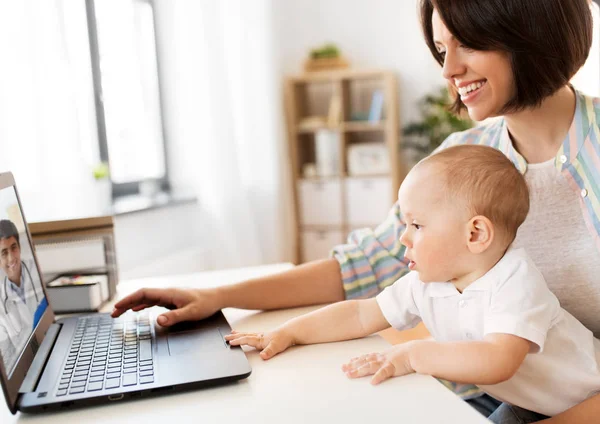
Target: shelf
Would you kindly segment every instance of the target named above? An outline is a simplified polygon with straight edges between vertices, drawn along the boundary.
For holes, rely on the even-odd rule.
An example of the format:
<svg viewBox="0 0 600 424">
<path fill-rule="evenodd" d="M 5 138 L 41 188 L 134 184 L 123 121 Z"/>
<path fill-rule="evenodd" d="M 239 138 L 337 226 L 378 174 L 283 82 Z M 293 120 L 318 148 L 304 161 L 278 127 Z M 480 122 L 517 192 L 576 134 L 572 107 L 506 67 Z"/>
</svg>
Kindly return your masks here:
<svg viewBox="0 0 600 424">
<path fill-rule="evenodd" d="M 349 121 L 343 123 L 336 127 L 324 126 L 317 127 L 299 126 L 296 131 L 301 134 L 311 134 L 323 129 L 346 132 L 364 132 L 381 131 L 385 131 L 386 127 L 386 121 L 380 121 L 372 123 L 367 121 Z"/>
<path fill-rule="evenodd" d="M 374 225 L 386 217 L 390 207 L 397 199 L 398 189 L 404 175 L 399 149 L 401 132 L 399 128 L 397 86 L 394 72 L 379 70 L 344 69 L 339 70 L 314 72 L 288 77 L 286 81 L 285 102 L 288 128 L 290 160 L 294 177 L 293 186 L 296 217 L 295 227 L 296 255 L 295 264 L 325 257 L 334 246 L 344 242 L 349 229 Z M 383 173 L 374 171 L 366 175 L 349 175 L 351 152 L 362 143 L 374 144 L 381 156 L 383 147 L 390 158 L 389 172 Z M 325 147 L 335 148 L 340 163 L 331 171 L 336 171 L 335 175 L 321 176 L 315 175 L 318 161 L 326 156 Z M 379 122 L 368 121 L 375 91 L 381 91 L 385 96 Z M 338 145 L 320 146 L 321 130 L 330 130 Z M 338 98 L 341 106 L 339 113 L 337 107 Z M 370 225 L 356 225 L 371 221 Z"/>
<path fill-rule="evenodd" d="M 380 131 L 384 131 L 386 122 L 384 121 L 373 122 L 365 121 L 348 121 L 350 122 L 345 122 L 341 124 L 341 130 L 345 132 L 359 132 Z"/>
<path fill-rule="evenodd" d="M 329 130 L 337 131 L 340 129 L 337 127 L 331 127 L 327 126 L 313 127 L 304 126 L 304 127 L 299 126 L 296 131 L 300 134 L 310 134 L 315 133 L 320 130 L 326 129 Z"/>
<path fill-rule="evenodd" d="M 328 232 L 326 231 L 345 231 L 346 227 L 343 225 L 323 225 L 325 224 L 319 225 L 310 225 L 301 224 L 299 228 L 303 231 Z"/>
<path fill-rule="evenodd" d="M 378 178 L 386 178 L 390 177 L 391 179 L 391 174 L 389 173 L 375 173 L 371 174 L 351 175 L 345 175 L 344 178 L 349 179 L 359 179 Z"/>
<path fill-rule="evenodd" d="M 370 79 L 382 79 L 388 76 L 392 76 L 393 72 L 378 70 L 364 70 L 352 68 L 347 69 L 331 70 L 308 72 L 303 74 L 292 76 L 288 80 L 295 84 L 304 84 L 308 82 L 327 82 L 347 80 Z"/>
<path fill-rule="evenodd" d="M 334 180 L 338 180 L 344 178 L 346 178 L 346 175 L 333 175 L 331 176 L 323 176 L 307 177 L 303 177 L 299 178 L 299 181 L 312 182 L 324 182 Z"/>
</svg>

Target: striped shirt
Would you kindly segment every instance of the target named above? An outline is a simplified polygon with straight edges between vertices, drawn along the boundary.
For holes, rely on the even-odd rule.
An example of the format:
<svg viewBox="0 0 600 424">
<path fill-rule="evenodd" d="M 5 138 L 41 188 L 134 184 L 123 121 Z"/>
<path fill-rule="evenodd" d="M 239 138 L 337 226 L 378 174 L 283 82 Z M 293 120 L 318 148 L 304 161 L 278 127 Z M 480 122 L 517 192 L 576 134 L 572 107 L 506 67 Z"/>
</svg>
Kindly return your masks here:
<svg viewBox="0 0 600 424">
<path fill-rule="evenodd" d="M 397 201 L 384 222 L 374 229 L 363 229 L 352 232 L 348 238 L 347 244 L 335 247 L 332 254 L 340 264 L 344 288 L 347 299 L 373 297 L 408 272 L 408 262 L 404 257 L 405 247 L 398 241 L 405 227 Z M 593 98 L 576 91 L 576 108 L 574 117 L 568 133 L 554 159 L 554 165 L 573 191 L 577 194 L 586 226 L 595 242 L 596 247 L 600 252 L 600 147 L 598 142 L 600 134 L 600 99 Z M 461 144 L 479 144 L 494 147 L 503 152 L 524 175 L 527 169 L 527 162 L 515 149 L 510 139 L 506 123 L 502 117 L 490 123 L 452 135 L 445 140 L 440 149 Z M 451 387 L 465 396 L 472 392 L 466 387 Z"/>
</svg>

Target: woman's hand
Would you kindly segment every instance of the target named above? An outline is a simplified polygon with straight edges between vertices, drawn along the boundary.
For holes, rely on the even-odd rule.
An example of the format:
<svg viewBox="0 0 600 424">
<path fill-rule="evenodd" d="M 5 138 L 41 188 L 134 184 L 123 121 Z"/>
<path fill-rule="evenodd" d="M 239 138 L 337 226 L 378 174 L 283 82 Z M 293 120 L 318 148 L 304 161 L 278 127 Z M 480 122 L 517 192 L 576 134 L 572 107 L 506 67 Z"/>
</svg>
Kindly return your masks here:
<svg viewBox="0 0 600 424">
<path fill-rule="evenodd" d="M 260 350 L 260 355 L 262 359 L 266 360 L 285 350 L 289 347 L 295 344 L 293 338 L 283 329 L 279 329 L 274 331 L 265 333 L 241 333 L 233 330 L 231 334 L 225 336 L 225 340 L 229 341 L 229 344 L 234 346 L 238 345 L 246 345 L 254 347 L 258 350 Z"/>
<path fill-rule="evenodd" d="M 375 385 L 389 378 L 414 373 L 414 369 L 410 366 L 409 354 L 411 346 L 411 342 L 396 345 L 396 346 L 382 353 L 373 353 L 357 357 L 350 360 L 350 362 L 343 365 L 342 369 L 349 378 L 356 378 L 368 375 L 374 375 L 370 383 Z"/>
<path fill-rule="evenodd" d="M 168 289 L 141 289 L 117 302 L 112 313 L 112 317 L 118 317 L 130 309 L 134 311 L 139 311 L 156 305 L 166 307 L 173 310 L 162 314 L 157 318 L 157 322 L 162 326 L 170 326 L 179 322 L 186 321 L 194 321 L 202 319 L 212 315 L 216 312 L 221 309 L 218 301 L 216 292 L 209 289 L 185 289 L 172 288 Z"/>
</svg>

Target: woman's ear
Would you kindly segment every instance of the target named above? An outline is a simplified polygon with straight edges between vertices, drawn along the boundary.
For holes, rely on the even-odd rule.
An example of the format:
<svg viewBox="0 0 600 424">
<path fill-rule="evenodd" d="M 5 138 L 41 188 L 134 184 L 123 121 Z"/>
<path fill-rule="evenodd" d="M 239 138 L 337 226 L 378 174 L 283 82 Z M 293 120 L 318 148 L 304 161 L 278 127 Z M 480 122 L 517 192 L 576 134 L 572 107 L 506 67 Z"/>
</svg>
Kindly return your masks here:
<svg viewBox="0 0 600 424">
<path fill-rule="evenodd" d="M 478 215 L 474 217 L 468 222 L 467 227 L 468 234 L 467 235 L 467 246 L 470 251 L 475 254 L 482 253 L 487 250 L 492 243 L 495 235 L 494 231 L 494 227 L 491 221 L 485 216 Z"/>
</svg>

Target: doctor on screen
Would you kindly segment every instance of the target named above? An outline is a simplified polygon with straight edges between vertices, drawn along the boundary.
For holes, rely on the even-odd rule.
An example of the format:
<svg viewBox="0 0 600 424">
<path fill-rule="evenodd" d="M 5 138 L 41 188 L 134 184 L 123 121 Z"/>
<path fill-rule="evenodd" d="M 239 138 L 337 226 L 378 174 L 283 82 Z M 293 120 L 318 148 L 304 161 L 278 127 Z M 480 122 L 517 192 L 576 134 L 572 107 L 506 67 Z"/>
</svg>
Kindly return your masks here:
<svg viewBox="0 0 600 424">
<path fill-rule="evenodd" d="M 41 287 L 37 271 L 33 260 L 22 260 L 21 255 L 21 248 L 18 231 L 14 223 L 8 220 L 0 220 L 0 269 L 4 272 L 0 272 L 0 351 L 5 365 L 12 365 L 16 357 L 31 334 L 43 311 L 40 307 L 46 303 Z"/>
</svg>

